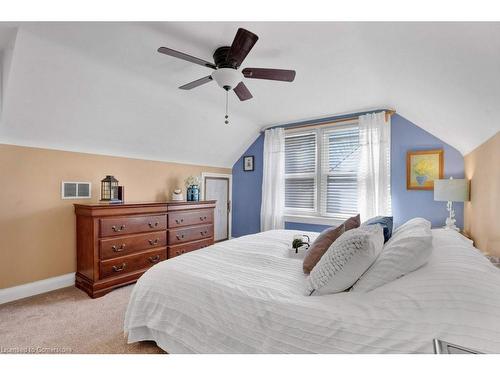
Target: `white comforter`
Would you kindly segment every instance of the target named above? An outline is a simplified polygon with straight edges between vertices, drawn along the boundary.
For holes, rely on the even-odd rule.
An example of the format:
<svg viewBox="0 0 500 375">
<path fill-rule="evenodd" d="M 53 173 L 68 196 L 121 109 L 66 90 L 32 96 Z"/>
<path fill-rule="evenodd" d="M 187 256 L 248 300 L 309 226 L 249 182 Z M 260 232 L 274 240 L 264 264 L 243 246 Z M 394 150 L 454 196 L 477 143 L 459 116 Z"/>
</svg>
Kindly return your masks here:
<svg viewBox="0 0 500 375">
<path fill-rule="evenodd" d="M 156 265 L 141 277 L 134 288 L 126 314 L 125 327 L 129 342 L 153 340 L 168 353 L 433 353 L 432 339 L 437 338 L 488 353 L 500 353 L 500 272 L 463 237 L 456 233 L 441 230 L 433 231 L 433 254 L 428 264 L 410 274 L 368 293 L 345 292 L 332 295 L 309 297 L 304 295 L 305 283 L 301 260 L 290 258 L 287 249 L 296 231 L 278 230 L 242 237 L 174 258 Z M 317 233 L 307 233 L 314 239 Z"/>
</svg>

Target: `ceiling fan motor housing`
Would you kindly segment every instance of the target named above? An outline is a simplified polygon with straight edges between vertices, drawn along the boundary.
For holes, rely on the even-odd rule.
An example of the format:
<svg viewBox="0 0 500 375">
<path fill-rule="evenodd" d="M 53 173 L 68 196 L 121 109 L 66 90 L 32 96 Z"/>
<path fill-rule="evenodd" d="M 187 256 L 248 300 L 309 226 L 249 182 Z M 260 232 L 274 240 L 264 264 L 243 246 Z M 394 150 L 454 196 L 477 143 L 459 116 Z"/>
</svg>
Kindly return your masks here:
<svg viewBox="0 0 500 375">
<path fill-rule="evenodd" d="M 233 66 L 228 63 L 227 58 L 229 51 L 231 47 L 227 46 L 223 46 L 216 49 L 213 55 L 214 62 L 218 69 L 219 68 L 228 68 L 226 67 L 234 68 L 234 66 Z"/>
</svg>

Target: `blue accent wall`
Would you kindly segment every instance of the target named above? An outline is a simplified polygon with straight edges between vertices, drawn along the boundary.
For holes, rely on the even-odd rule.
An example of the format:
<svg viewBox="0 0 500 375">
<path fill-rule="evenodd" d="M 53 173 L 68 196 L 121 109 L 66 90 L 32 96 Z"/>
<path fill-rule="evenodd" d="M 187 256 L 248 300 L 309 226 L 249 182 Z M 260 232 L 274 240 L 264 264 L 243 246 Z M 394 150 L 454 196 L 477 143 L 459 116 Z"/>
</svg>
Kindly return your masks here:
<svg viewBox="0 0 500 375">
<path fill-rule="evenodd" d="M 411 218 L 418 216 L 430 220 L 434 226 L 442 226 L 447 216 L 446 203 L 433 201 L 433 191 L 426 191 L 406 190 L 406 155 L 407 151 L 444 148 L 444 177 L 464 178 L 464 160 L 460 152 L 398 114 L 393 114 L 391 122 L 391 185 L 392 207 L 394 218 L 394 225 L 398 226 Z M 233 195 L 232 236 L 237 237 L 248 234 L 260 232 L 260 212 L 262 188 L 264 135 L 262 133 L 233 166 Z M 307 231 L 321 231 L 328 226 L 322 225 L 286 222 L 284 228 Z M 253 155 L 255 159 L 255 170 L 251 172 L 243 172 L 243 158 L 247 155 Z M 463 203 L 454 203 L 458 227 L 463 228 Z M 324 121 L 333 119 L 329 118 Z"/>
<path fill-rule="evenodd" d="M 464 178 L 464 158 L 460 152 L 398 114 L 392 116 L 391 123 L 391 187 L 392 207 L 395 227 L 401 225 L 406 221 L 416 216 L 425 218 L 431 222 L 433 226 L 443 226 L 447 215 L 446 202 L 438 202 L 433 200 L 433 190 L 406 190 L 406 157 L 407 151 L 434 149 L 444 149 L 444 177 Z M 463 203 L 454 203 L 457 222 L 458 227 L 463 228 Z"/>
<path fill-rule="evenodd" d="M 329 227 L 328 225 L 310 224 L 306 223 L 286 222 L 285 223 L 285 229 L 296 230 L 305 231 L 320 232 Z"/>
<path fill-rule="evenodd" d="M 234 165 L 232 171 L 233 180 L 232 185 L 232 236 L 237 237 L 248 234 L 260 232 L 260 217 L 263 171 L 263 156 L 264 134 L 261 134 L 239 159 Z M 254 171 L 243 172 L 243 157 L 253 155 L 254 157 Z"/>
</svg>

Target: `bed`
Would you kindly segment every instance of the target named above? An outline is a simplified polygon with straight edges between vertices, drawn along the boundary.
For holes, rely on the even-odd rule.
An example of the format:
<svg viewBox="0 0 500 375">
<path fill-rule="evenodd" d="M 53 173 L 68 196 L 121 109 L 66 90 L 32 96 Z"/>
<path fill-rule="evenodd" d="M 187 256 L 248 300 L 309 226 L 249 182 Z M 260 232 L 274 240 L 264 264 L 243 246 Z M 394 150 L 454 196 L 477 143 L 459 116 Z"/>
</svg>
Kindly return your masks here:
<svg viewBox="0 0 500 375">
<path fill-rule="evenodd" d="M 139 279 L 132 292 L 124 324 L 129 343 L 151 339 L 169 353 L 433 353 L 433 338 L 436 338 L 487 353 L 500 353 L 500 270 L 493 266 L 466 238 L 455 232 L 442 230 L 433 230 L 433 253 L 428 263 L 416 271 L 367 293 L 347 292 L 322 296 L 306 296 L 302 260 L 290 257 L 288 247 L 297 231 L 275 230 L 233 239 L 157 264 Z M 313 239 L 319 234 L 306 232 Z"/>
</svg>

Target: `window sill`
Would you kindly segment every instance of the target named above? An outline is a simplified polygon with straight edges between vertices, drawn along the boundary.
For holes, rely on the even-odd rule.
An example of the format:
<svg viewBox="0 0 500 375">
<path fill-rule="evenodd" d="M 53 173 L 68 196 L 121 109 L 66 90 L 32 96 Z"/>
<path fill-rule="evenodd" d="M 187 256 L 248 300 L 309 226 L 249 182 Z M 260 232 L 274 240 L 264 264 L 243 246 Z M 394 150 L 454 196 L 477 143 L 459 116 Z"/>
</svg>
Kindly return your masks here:
<svg viewBox="0 0 500 375">
<path fill-rule="evenodd" d="M 284 215 L 284 221 L 287 222 L 300 223 L 311 224 L 326 225 L 333 226 L 337 226 L 343 223 L 345 219 L 330 217 L 311 216 L 305 215 Z"/>
</svg>

